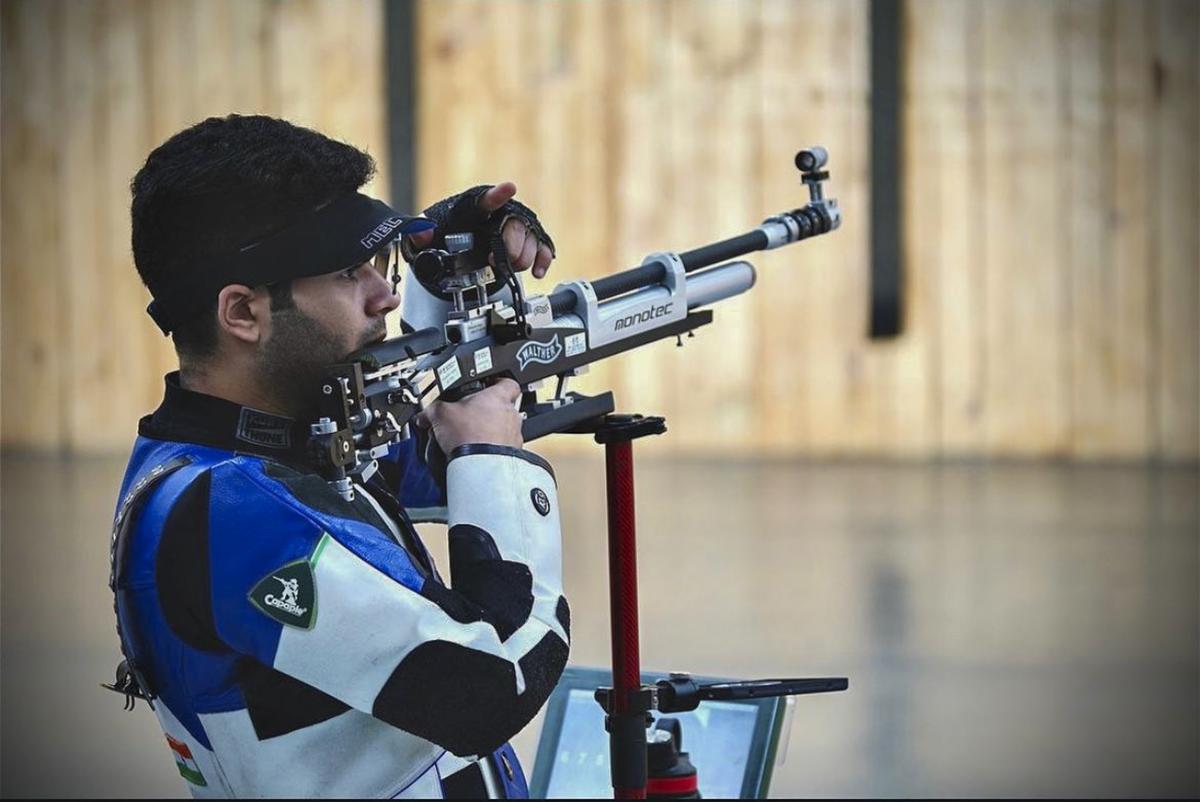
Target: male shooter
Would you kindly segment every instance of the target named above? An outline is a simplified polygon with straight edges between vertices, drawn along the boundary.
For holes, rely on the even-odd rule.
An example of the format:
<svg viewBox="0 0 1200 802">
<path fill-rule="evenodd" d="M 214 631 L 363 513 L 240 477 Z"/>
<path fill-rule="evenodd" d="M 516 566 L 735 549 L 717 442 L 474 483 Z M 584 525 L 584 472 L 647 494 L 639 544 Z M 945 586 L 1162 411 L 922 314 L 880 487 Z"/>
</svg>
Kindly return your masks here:
<svg viewBox="0 0 1200 802">
<path fill-rule="evenodd" d="M 148 312 L 176 346 L 181 370 L 167 376 L 163 404 L 142 420 L 120 497 L 114 540 L 114 589 L 125 667 L 119 688 L 149 695 L 179 771 L 195 796 L 485 797 L 528 795 L 521 769 L 507 740 L 530 721 L 552 690 L 568 658 L 569 609 L 561 587 L 561 544 L 554 475 L 545 460 L 523 449 L 515 382 L 502 380 L 460 402 L 433 404 L 425 420 L 448 460 L 442 487 L 407 442 L 396 448 L 348 502 L 316 474 L 305 450 L 323 368 L 385 336 L 385 316 L 400 305 L 395 289 L 401 259 L 440 237 L 432 227 L 487 235 L 500 228 L 511 264 L 544 277 L 553 257 L 553 243 L 530 210 L 512 199 L 516 186 L 478 187 L 430 207 L 426 219 L 407 217 L 358 191 L 375 172 L 371 157 L 353 147 L 274 118 L 232 116 L 206 120 L 170 138 L 152 152 L 132 183 L 133 253 L 137 270 L 154 299 Z M 405 510 L 433 506 L 448 507 L 450 582 L 440 577 Z"/>
</svg>

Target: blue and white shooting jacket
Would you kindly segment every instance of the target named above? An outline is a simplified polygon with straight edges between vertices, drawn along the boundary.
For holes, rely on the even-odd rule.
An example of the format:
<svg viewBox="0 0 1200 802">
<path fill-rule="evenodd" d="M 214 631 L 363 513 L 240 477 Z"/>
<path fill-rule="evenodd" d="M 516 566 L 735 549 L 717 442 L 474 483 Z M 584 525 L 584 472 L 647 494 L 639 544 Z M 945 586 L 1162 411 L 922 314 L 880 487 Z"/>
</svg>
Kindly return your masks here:
<svg viewBox="0 0 1200 802">
<path fill-rule="evenodd" d="M 560 523 L 554 474 L 547 461 L 524 449 L 469 444 L 448 455 L 445 489 L 436 484 L 410 442 L 395 448 L 376 474 L 347 502 L 307 464 L 305 424 L 183 389 L 171 373 L 161 407 L 142 420 L 121 492 L 120 517 L 130 517 L 118 557 L 116 608 L 127 651 L 156 696 L 153 705 L 172 759 L 195 797 L 522 797 L 528 793 L 519 763 L 507 740 L 528 723 L 547 699 L 568 659 L 569 610 L 562 588 Z M 449 529 L 450 581 L 444 582 L 409 518 L 411 510 L 445 507 Z"/>
</svg>

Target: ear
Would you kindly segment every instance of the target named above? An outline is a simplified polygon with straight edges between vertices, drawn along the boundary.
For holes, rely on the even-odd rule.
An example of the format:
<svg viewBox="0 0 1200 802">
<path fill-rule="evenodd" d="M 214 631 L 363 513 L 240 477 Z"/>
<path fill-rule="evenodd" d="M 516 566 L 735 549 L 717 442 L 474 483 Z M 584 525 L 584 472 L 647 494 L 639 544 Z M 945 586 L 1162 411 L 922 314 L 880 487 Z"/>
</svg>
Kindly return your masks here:
<svg viewBox="0 0 1200 802">
<path fill-rule="evenodd" d="M 217 313 L 218 327 L 237 340 L 249 344 L 255 344 L 266 337 L 269 332 L 270 320 L 270 302 L 269 293 L 264 289 L 253 289 L 244 285 L 226 285 L 219 293 L 217 304 Z"/>
</svg>

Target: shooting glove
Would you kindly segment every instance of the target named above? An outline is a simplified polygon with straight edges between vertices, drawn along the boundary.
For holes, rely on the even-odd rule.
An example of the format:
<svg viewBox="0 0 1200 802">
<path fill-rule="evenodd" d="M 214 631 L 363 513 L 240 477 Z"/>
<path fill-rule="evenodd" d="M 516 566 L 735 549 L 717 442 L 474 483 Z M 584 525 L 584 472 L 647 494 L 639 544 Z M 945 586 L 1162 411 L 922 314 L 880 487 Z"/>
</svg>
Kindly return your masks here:
<svg viewBox="0 0 1200 802">
<path fill-rule="evenodd" d="M 478 201 L 493 185 L 480 185 L 437 202 L 423 211 L 423 215 L 436 222 L 432 247 L 445 249 L 445 234 L 469 232 L 474 235 L 474 251 L 485 259 L 490 252 L 493 238 L 511 218 L 519 219 L 539 242 L 555 253 L 555 245 L 531 208 L 516 200 L 510 200 L 494 212 L 486 213 L 479 208 Z M 415 255 L 407 236 L 402 243 L 402 253 L 410 264 Z M 489 286 L 489 294 L 499 286 L 497 281 L 495 286 Z"/>
</svg>

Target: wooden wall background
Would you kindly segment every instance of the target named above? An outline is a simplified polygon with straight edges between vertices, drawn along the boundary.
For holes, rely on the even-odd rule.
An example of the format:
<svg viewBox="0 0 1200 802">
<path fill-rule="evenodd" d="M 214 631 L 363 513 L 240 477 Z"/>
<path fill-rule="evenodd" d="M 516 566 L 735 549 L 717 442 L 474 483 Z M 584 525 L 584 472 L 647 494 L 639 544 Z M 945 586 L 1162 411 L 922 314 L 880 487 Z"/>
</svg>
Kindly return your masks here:
<svg viewBox="0 0 1200 802">
<path fill-rule="evenodd" d="M 2 8 L 2 165 L 2 439 L 5 446 L 109 452 L 128 449 L 139 418 L 161 400 L 161 375 L 176 366 L 173 349 L 143 312 L 149 299 L 133 268 L 129 239 L 129 182 L 152 149 L 174 133 L 209 116 L 236 112 L 278 115 L 364 147 L 380 161 L 380 175 L 386 175 L 383 40 L 383 9 L 377 0 L 166 0 L 3 0 Z"/>
<path fill-rule="evenodd" d="M 1200 451 L 1200 6 L 1189 0 L 1083 0 L 987 2 L 911 0 L 907 9 L 906 136 L 907 329 L 893 342 L 866 340 L 868 269 L 868 7 L 865 0 L 613 0 L 567 3 L 526 0 L 419 0 L 418 188 L 423 203 L 478 182 L 514 178 L 560 246 L 553 278 L 594 277 L 636 264 L 653 249 L 683 249 L 739 231 L 804 197 L 790 160 L 798 146 L 821 142 L 831 149 L 832 186 L 847 218 L 837 234 L 758 257 L 759 283 L 752 293 L 716 308 L 717 322 L 677 350 L 664 344 L 594 368 L 582 388 L 615 388 L 622 408 L 666 415 L 673 433 L 645 446 L 658 451 L 780 455 L 1007 456 L 1196 460 Z M 3 443 L 10 446 L 87 450 L 126 448 L 138 413 L 153 407 L 172 352 L 140 310 L 147 301 L 128 261 L 127 182 L 150 147 L 191 121 L 232 110 L 267 111 L 327 130 L 385 157 L 382 39 L 379 2 L 37 2 L 5 0 L 3 10 Z"/>
</svg>

